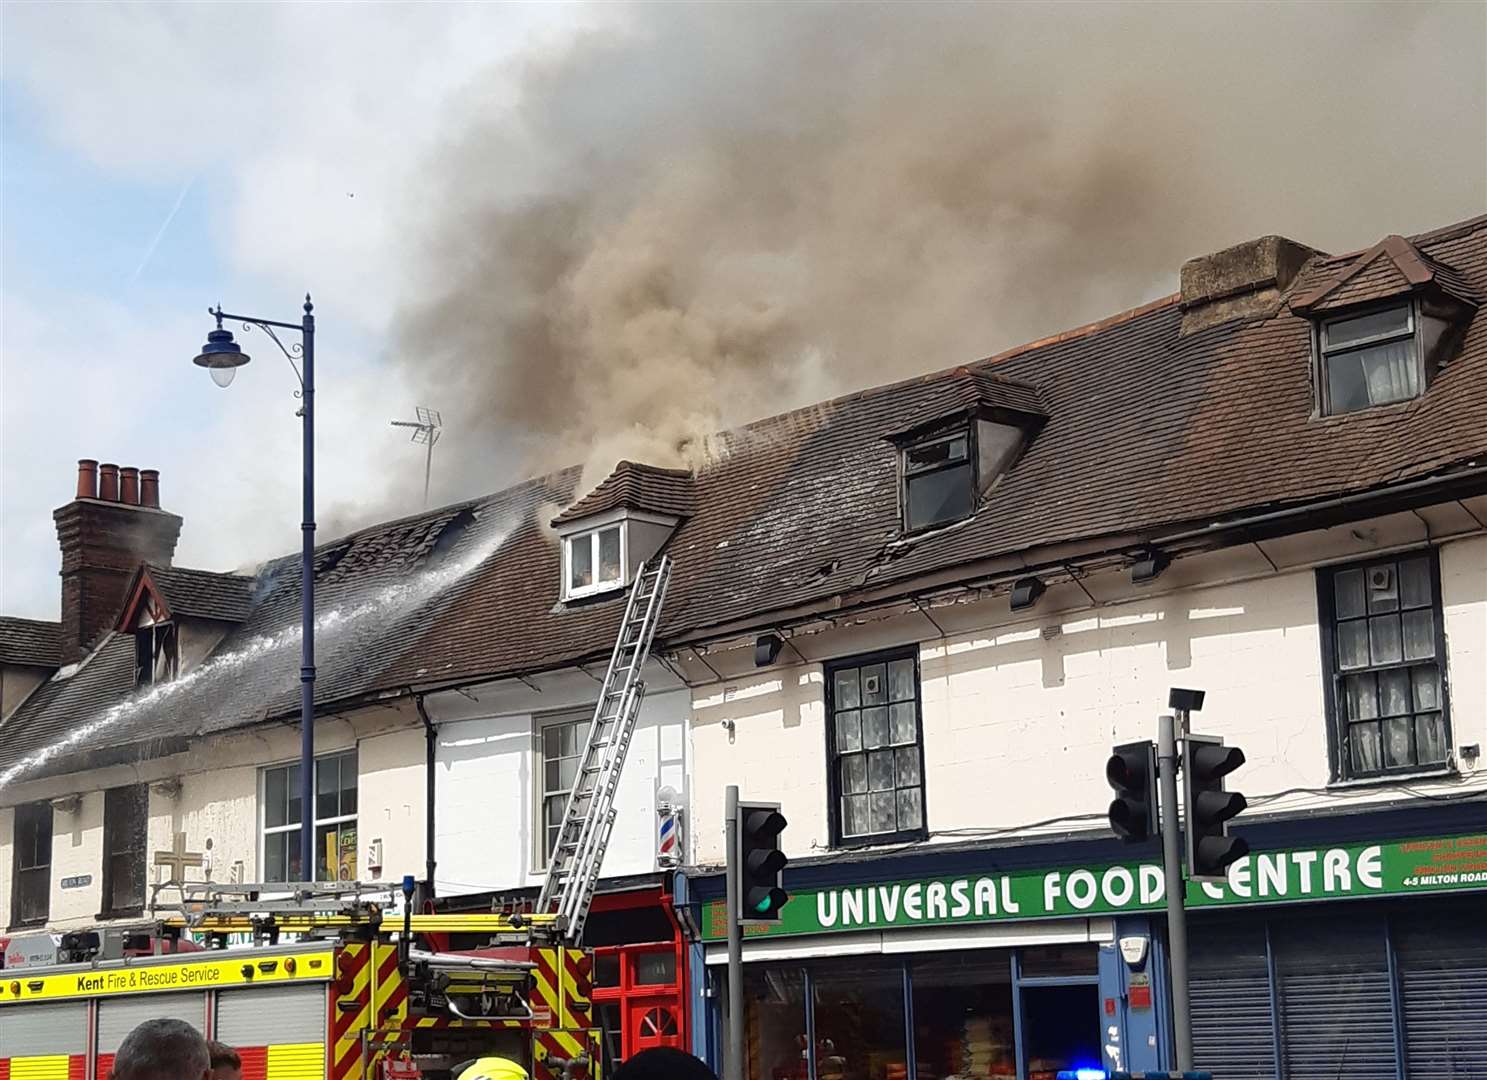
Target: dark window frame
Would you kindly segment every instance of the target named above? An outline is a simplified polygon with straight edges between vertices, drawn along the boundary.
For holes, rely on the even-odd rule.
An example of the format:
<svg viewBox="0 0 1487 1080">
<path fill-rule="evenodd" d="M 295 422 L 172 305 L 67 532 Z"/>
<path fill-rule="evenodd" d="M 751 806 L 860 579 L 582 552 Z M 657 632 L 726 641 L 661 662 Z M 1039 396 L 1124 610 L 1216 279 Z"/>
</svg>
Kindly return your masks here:
<svg viewBox="0 0 1487 1080">
<path fill-rule="evenodd" d="M 172 681 L 177 677 L 179 666 L 178 629 L 172 621 L 164 621 L 140 628 L 134 631 L 136 646 L 135 675 L 135 687 L 144 687 Z M 161 664 L 163 654 L 164 661 L 163 670 L 157 680 L 156 670 Z"/>
<path fill-rule="evenodd" d="M 50 904 L 52 853 L 54 840 L 54 810 L 48 800 L 16 805 L 13 810 L 11 915 L 10 930 L 45 926 L 50 914 Z M 21 866 L 23 844 L 21 840 L 24 818 L 34 818 L 33 828 L 38 827 L 44 816 L 48 839 L 45 845 L 46 862 L 26 867 Z M 28 919 L 20 918 L 23 874 L 40 875 L 45 884 L 41 914 Z M 31 847 L 37 846 L 33 839 Z"/>
<path fill-rule="evenodd" d="M 976 434 L 978 424 L 973 420 L 963 420 L 953 424 L 937 428 L 901 442 L 898 447 L 898 467 L 900 522 L 903 535 L 913 535 L 948 526 L 974 517 L 979 508 L 979 451 Z M 969 511 L 964 515 L 923 524 L 913 524 L 910 519 L 910 484 L 913 479 L 966 466 L 969 473 Z M 966 457 L 964 461 L 950 462 L 942 465 L 911 468 L 909 458 L 913 452 L 930 445 L 963 437 L 966 442 Z"/>
<path fill-rule="evenodd" d="M 136 917 L 143 913 L 147 889 L 147 861 L 149 806 L 148 784 L 136 784 L 107 789 L 104 793 L 103 844 L 101 878 L 100 918 Z M 116 904 L 114 894 L 114 859 L 134 857 L 138 885 L 137 902 Z M 116 832 L 127 825 L 129 813 L 138 813 L 137 824 L 132 836 L 120 840 Z"/>
<path fill-rule="evenodd" d="M 1421 314 L 1415 300 L 1394 298 L 1388 301 L 1326 314 L 1315 319 L 1312 332 L 1314 380 L 1316 385 L 1317 414 L 1322 417 L 1348 416 L 1415 401 L 1428 390 L 1430 373 L 1425 362 L 1421 325 Z M 1346 411 L 1335 411 L 1331 399 L 1329 365 L 1330 359 L 1343 357 L 1385 343 L 1406 340 L 1410 341 L 1413 352 L 1412 360 L 1416 371 L 1417 392 L 1413 395 L 1393 401 L 1367 405 Z M 1375 335 L 1336 346 L 1329 345 L 1328 330 L 1334 324 L 1373 314 L 1380 314 L 1398 308 L 1406 309 L 1408 327 L 1405 331 Z"/>
<path fill-rule="evenodd" d="M 1452 769 L 1454 746 L 1450 712 L 1450 693 L 1438 548 L 1430 547 L 1321 567 L 1316 572 L 1324 699 L 1330 782 L 1385 782 L 1422 773 L 1437 774 Z M 1422 555 L 1426 556 L 1432 597 L 1432 626 L 1434 635 L 1435 661 L 1439 676 L 1440 710 L 1445 753 L 1443 761 L 1355 773 L 1350 766 L 1350 747 L 1346 737 L 1349 720 L 1342 715 L 1342 679 L 1348 675 L 1410 668 L 1420 662 L 1406 660 L 1393 664 L 1375 665 L 1343 671 L 1338 664 L 1335 580 L 1339 574 L 1354 570 L 1365 570 L 1385 562 L 1396 563 Z"/>
<path fill-rule="evenodd" d="M 925 737 L 922 703 L 922 674 L 918 645 L 884 650 L 837 659 L 823 664 L 825 715 L 824 722 L 827 771 L 829 836 L 832 849 L 851 849 L 922 840 L 928 838 L 928 780 L 925 764 Z M 913 664 L 914 694 L 913 702 L 916 714 L 916 746 L 918 751 L 921 800 L 921 825 L 916 829 L 848 836 L 843 835 L 840 768 L 841 756 L 836 747 L 835 673 L 840 670 L 910 658 Z"/>
</svg>

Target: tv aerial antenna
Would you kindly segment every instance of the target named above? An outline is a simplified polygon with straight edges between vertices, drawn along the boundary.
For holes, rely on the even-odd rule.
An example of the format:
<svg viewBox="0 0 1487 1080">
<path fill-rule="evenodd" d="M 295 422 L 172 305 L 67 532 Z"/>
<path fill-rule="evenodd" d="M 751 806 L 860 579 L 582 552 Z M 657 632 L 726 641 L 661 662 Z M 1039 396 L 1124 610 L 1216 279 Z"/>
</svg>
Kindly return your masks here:
<svg viewBox="0 0 1487 1080">
<path fill-rule="evenodd" d="M 426 446 L 425 482 L 424 487 L 424 507 L 428 505 L 433 447 L 439 439 L 442 428 L 442 418 L 440 412 L 420 405 L 416 407 L 417 421 L 391 420 L 391 426 L 412 429 L 411 442 L 415 444 L 422 444 Z"/>
</svg>

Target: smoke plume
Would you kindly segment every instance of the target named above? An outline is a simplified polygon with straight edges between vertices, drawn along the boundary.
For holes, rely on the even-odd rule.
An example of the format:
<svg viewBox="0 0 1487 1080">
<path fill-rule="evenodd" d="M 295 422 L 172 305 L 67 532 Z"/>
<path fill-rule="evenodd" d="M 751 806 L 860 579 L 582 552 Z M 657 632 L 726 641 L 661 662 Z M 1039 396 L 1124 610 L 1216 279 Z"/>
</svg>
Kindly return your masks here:
<svg viewBox="0 0 1487 1080">
<path fill-rule="evenodd" d="M 516 107 L 486 105 L 477 85 L 452 109 L 457 134 L 427 166 L 427 257 L 396 345 L 449 423 L 446 461 L 463 463 L 446 495 L 488 490 L 533 471 L 586 461 L 591 485 L 622 455 L 661 464 L 696 463 L 707 433 L 844 391 L 965 361 L 1138 304 L 1173 289 L 1181 260 L 1272 231 L 1336 252 L 1472 215 L 1486 206 L 1487 9 L 1479 5 L 905 5 L 655 5 L 617 10 L 559 54 L 528 62 Z"/>
</svg>

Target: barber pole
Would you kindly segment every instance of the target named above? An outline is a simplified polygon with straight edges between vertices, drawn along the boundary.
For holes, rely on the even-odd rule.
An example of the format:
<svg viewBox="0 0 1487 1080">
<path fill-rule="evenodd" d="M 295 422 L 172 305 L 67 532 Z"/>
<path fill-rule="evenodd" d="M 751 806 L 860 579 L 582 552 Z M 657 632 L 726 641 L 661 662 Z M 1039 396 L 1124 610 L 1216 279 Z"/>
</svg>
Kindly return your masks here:
<svg viewBox="0 0 1487 1080">
<path fill-rule="evenodd" d="M 658 810 L 659 821 L 657 858 L 659 865 L 668 867 L 680 865 L 680 819 L 677 809 L 663 804 Z"/>
</svg>

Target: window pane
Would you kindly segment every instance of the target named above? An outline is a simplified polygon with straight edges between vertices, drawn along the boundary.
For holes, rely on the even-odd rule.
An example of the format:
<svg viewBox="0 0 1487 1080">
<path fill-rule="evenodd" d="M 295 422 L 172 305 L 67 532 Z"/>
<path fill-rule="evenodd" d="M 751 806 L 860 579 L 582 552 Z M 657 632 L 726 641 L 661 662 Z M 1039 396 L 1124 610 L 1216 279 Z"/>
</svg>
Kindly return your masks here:
<svg viewBox="0 0 1487 1080">
<path fill-rule="evenodd" d="M 286 848 L 287 852 L 286 862 L 288 875 L 285 880 L 300 881 L 306 880 L 306 875 L 302 866 L 301 853 L 301 831 L 297 829 L 281 835 L 287 836 Z"/>
<path fill-rule="evenodd" d="M 358 755 L 353 752 L 342 756 L 340 768 L 340 812 L 342 816 L 355 814 L 357 809 L 358 767 Z"/>
<path fill-rule="evenodd" d="M 1370 650 L 1372 661 L 1375 665 L 1399 662 L 1402 658 L 1402 648 L 1398 616 L 1389 615 L 1369 618 Z"/>
<path fill-rule="evenodd" d="M 1370 404 L 1360 356 L 1356 353 L 1328 356 L 1324 362 L 1327 373 L 1328 401 L 1330 414 L 1341 414 L 1365 408 Z"/>
<path fill-rule="evenodd" d="M 859 668 L 849 668 L 836 671 L 834 677 L 834 706 L 837 710 L 858 708 L 861 703 L 860 695 Z"/>
<path fill-rule="evenodd" d="M 1409 327 L 1409 310 L 1407 306 L 1400 306 L 1359 316 L 1331 321 L 1326 326 L 1326 335 L 1328 347 L 1341 345 L 1385 334 L 1406 332 Z"/>
<path fill-rule="evenodd" d="M 335 825 L 317 827 L 315 832 L 316 846 L 316 880 L 325 881 L 337 879 L 336 871 L 338 851 L 338 831 Z"/>
<path fill-rule="evenodd" d="M 676 982 L 676 958 L 673 952 L 641 953 L 635 957 L 634 972 L 634 983 L 642 985 L 670 984 Z"/>
<path fill-rule="evenodd" d="M 904 452 L 908 471 L 913 472 L 966 460 L 968 442 L 964 434 L 953 437 L 934 441 L 911 447 Z"/>
<path fill-rule="evenodd" d="M 1412 720 L 1408 717 L 1397 717 L 1384 721 L 1384 757 L 1386 766 L 1392 768 L 1414 764 L 1411 745 L 1412 735 Z"/>
<path fill-rule="evenodd" d="M 1360 568 L 1337 573 L 1334 579 L 1335 597 L 1335 614 L 1340 619 L 1359 617 L 1365 613 L 1365 604 L 1364 571 Z"/>
<path fill-rule="evenodd" d="M 1431 609 L 1405 612 L 1402 617 L 1403 631 L 1403 652 L 1406 660 L 1428 659 L 1434 656 L 1434 615 Z"/>
<path fill-rule="evenodd" d="M 855 959 L 851 962 L 821 966 L 813 979 L 815 1033 L 820 1049 L 830 1045 L 831 1050 L 818 1049 L 818 1075 L 823 1080 L 884 1080 L 906 1076 L 905 1028 L 902 968 L 896 963 Z M 782 1075 L 794 1077 L 804 1074 L 798 1067 Z M 771 1074 L 755 1073 L 761 1080 Z"/>
<path fill-rule="evenodd" d="M 922 810 L 921 789 L 917 787 L 901 790 L 897 793 L 898 807 L 898 828 L 902 830 L 922 828 Z"/>
<path fill-rule="evenodd" d="M 890 708 L 890 731 L 892 742 L 898 744 L 915 741 L 917 735 L 916 708 L 913 702 L 893 704 Z"/>
<path fill-rule="evenodd" d="M 339 759 L 335 757 L 316 761 L 316 820 L 323 820 L 337 816 L 338 812 L 339 778 Z"/>
<path fill-rule="evenodd" d="M 886 833 L 896 831 L 895 795 L 893 791 L 873 792 L 867 797 L 870 801 L 870 832 L 875 833 Z"/>
<path fill-rule="evenodd" d="M 1349 734 L 1350 760 L 1353 773 L 1358 774 L 1376 772 L 1381 768 L 1380 740 L 1377 725 L 1372 723 L 1350 725 Z"/>
<path fill-rule="evenodd" d="M 842 758 L 840 764 L 842 789 L 845 794 L 858 794 L 866 792 L 868 788 L 867 762 L 864 754 L 854 754 Z"/>
<path fill-rule="evenodd" d="M 287 842 L 288 833 L 273 833 L 265 835 L 265 864 L 263 872 L 265 882 L 278 882 L 288 880 L 286 860 Z"/>
<path fill-rule="evenodd" d="M 1401 561 L 1399 565 L 1400 587 L 1402 605 L 1407 608 L 1428 607 L 1432 605 L 1432 592 L 1430 578 L 1428 557 L 1421 556 Z"/>
<path fill-rule="evenodd" d="M 844 836 L 857 836 L 865 834 L 868 830 L 868 795 L 855 795 L 843 799 L 843 818 L 842 831 Z"/>
<path fill-rule="evenodd" d="M 1337 631 L 1338 639 L 1338 663 L 1340 668 L 1345 669 L 1368 666 L 1367 626 L 1365 620 L 1360 619 L 1340 624 Z"/>
<path fill-rule="evenodd" d="M 933 1078 L 956 1077 L 1014 1077 L 1016 1073 L 1012 992 L 1009 957 L 1005 951 L 967 950 L 957 954 L 933 953 L 913 962 L 912 984 L 916 1057 L 922 1075 Z M 1024 950 L 1025 956 L 1036 950 Z"/>
<path fill-rule="evenodd" d="M 1440 708 L 1439 672 L 1433 664 L 1412 669 L 1414 709 L 1422 711 L 1427 710 L 1436 710 Z"/>
<path fill-rule="evenodd" d="M 902 747 L 896 751 L 895 781 L 900 788 L 920 784 L 920 758 L 918 746 Z"/>
<path fill-rule="evenodd" d="M 797 966 L 778 966 L 753 963 L 745 965 L 744 980 L 745 1043 L 747 1060 L 744 1076 L 766 1080 L 778 1077 L 794 1078 L 803 1075 L 804 1065 L 802 1046 L 798 1040 L 807 1029 L 803 971 Z"/>
<path fill-rule="evenodd" d="M 871 790 L 876 792 L 892 789 L 894 785 L 894 752 L 890 750 L 873 751 L 868 755 L 869 761 L 869 785 Z"/>
<path fill-rule="evenodd" d="M 569 539 L 570 567 L 570 589 L 579 589 L 592 585 L 594 581 L 593 570 L 592 535 L 585 535 Z"/>
<path fill-rule="evenodd" d="M 1380 673 L 1378 677 L 1379 700 L 1380 714 L 1384 716 L 1399 716 L 1407 714 L 1411 711 L 1410 698 L 1410 677 L 1408 669 L 1396 669 Z"/>
<path fill-rule="evenodd" d="M 265 787 L 264 802 L 265 824 L 268 828 L 287 824 L 286 770 L 281 769 L 270 769 L 265 772 Z"/>
<path fill-rule="evenodd" d="M 1344 717 L 1350 720 L 1371 719 L 1378 716 L 1376 689 L 1376 677 L 1372 674 L 1348 676 L 1343 681 L 1343 699 Z"/>
<path fill-rule="evenodd" d="M 864 665 L 861 671 L 863 701 L 864 705 L 877 705 L 884 704 L 887 700 L 886 668 L 884 664 Z"/>
<path fill-rule="evenodd" d="M 907 481 L 908 497 L 907 528 L 915 529 L 962 519 L 969 516 L 973 509 L 972 472 L 970 465 L 966 463 L 911 477 Z"/>
<path fill-rule="evenodd" d="M 864 708 L 861 714 L 864 746 L 870 749 L 886 746 L 889 741 L 889 732 L 888 709 L 884 707 Z"/>
<path fill-rule="evenodd" d="M 559 790 L 563 787 L 560 777 L 560 766 L 558 761 L 550 759 L 544 762 L 544 792 L 551 792 Z"/>
<path fill-rule="evenodd" d="M 599 571 L 598 580 L 602 582 L 617 582 L 621 579 L 620 534 L 619 527 L 602 530 L 599 534 Z"/>
<path fill-rule="evenodd" d="M 1441 713 L 1427 713 L 1416 717 L 1415 724 L 1418 763 L 1422 765 L 1440 763 L 1446 760 L 1446 743 Z"/>
<path fill-rule="evenodd" d="M 593 962 L 593 984 L 597 987 L 618 987 L 620 983 L 620 957 L 618 953 L 607 952 L 595 954 Z"/>
<path fill-rule="evenodd" d="M 543 754 L 545 759 L 555 759 L 560 753 L 561 725 L 552 725 L 542 729 Z"/>
<path fill-rule="evenodd" d="M 288 796 L 287 805 L 288 809 L 286 824 L 297 824 L 302 821 L 301 810 L 301 771 L 298 765 L 287 767 L 285 773 Z"/>
<path fill-rule="evenodd" d="M 1383 564 L 1366 568 L 1366 587 L 1369 614 L 1395 611 L 1398 607 L 1398 579 L 1393 564 Z"/>
<path fill-rule="evenodd" d="M 836 745 L 839 752 L 859 750 L 862 746 L 861 734 L 858 711 L 848 711 L 838 713 L 836 719 Z"/>
<path fill-rule="evenodd" d="M 911 657 L 899 660 L 889 661 L 888 668 L 890 700 L 896 702 L 912 701 L 915 695 L 914 661 Z"/>
</svg>

